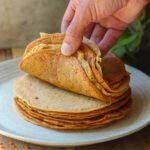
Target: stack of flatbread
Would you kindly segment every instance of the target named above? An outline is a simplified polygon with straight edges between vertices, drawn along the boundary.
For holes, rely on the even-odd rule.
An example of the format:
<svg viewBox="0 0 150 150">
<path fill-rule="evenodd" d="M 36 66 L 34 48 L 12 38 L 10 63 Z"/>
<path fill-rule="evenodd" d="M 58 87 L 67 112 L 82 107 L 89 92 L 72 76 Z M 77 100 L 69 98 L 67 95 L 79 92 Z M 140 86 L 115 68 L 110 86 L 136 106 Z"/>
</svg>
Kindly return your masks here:
<svg viewBox="0 0 150 150">
<path fill-rule="evenodd" d="M 129 114 L 131 107 L 131 91 L 129 85 L 130 78 L 128 73 L 125 69 L 123 62 L 111 53 L 109 53 L 102 58 L 98 47 L 92 42 L 84 38 L 82 45 L 74 55 L 68 57 L 61 54 L 60 48 L 64 38 L 64 34 L 57 33 L 55 34 L 41 34 L 40 38 L 30 43 L 27 47 L 20 63 L 20 69 L 24 71 L 28 74 L 15 80 L 15 104 L 16 108 L 24 118 L 33 123 L 50 128 L 62 130 L 89 129 L 97 128 L 108 125 L 110 123 L 123 118 Z"/>
</svg>

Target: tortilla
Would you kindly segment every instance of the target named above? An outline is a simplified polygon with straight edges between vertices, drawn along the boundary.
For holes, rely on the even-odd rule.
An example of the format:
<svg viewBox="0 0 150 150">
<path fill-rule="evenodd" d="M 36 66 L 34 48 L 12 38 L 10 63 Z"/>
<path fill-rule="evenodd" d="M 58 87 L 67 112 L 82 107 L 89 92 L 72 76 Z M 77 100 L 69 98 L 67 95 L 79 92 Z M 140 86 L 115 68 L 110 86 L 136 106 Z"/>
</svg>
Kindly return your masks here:
<svg viewBox="0 0 150 150">
<path fill-rule="evenodd" d="M 89 129 L 93 129 L 105 126 L 117 120 L 119 120 L 123 118 L 128 115 L 131 109 L 131 99 L 130 99 L 127 104 L 126 104 L 117 110 L 110 112 L 91 118 L 79 120 L 65 119 L 54 117 L 56 116 L 52 117 L 43 115 L 39 115 L 38 113 L 33 111 L 29 109 L 25 109 L 20 105 L 18 105 L 17 101 L 15 101 L 15 105 L 18 112 L 27 120 L 35 124 L 46 127 L 59 130 L 70 130 Z"/>
<path fill-rule="evenodd" d="M 118 101 L 124 97 L 129 88 L 129 79 L 130 81 L 129 75 L 126 71 L 123 62 L 113 55 L 112 54 L 101 59 L 100 51 L 98 47 L 94 43 L 84 40 L 81 46 L 75 54 L 69 57 L 62 55 L 60 49 L 62 42 L 64 38 L 64 34 L 47 34 L 29 44 L 26 49 L 23 57 L 20 63 L 20 68 L 31 75 L 48 82 L 60 88 L 74 92 L 80 94 L 98 99 L 102 101 L 110 102 L 114 102 Z M 108 69 L 108 63 L 112 66 Z M 109 63 L 113 61 L 115 63 Z M 109 69 L 114 68 L 116 69 Z"/>
<path fill-rule="evenodd" d="M 128 103 L 131 103 L 131 96 L 130 92 L 125 98 L 115 103 L 106 102 L 74 93 L 56 87 L 29 75 L 26 75 L 15 80 L 15 104 L 17 109 L 26 119 L 30 121 L 38 124 L 44 126 L 56 129 L 86 129 L 95 128 L 103 126 L 109 123 L 122 118 L 128 114 L 129 110 Z"/>
</svg>

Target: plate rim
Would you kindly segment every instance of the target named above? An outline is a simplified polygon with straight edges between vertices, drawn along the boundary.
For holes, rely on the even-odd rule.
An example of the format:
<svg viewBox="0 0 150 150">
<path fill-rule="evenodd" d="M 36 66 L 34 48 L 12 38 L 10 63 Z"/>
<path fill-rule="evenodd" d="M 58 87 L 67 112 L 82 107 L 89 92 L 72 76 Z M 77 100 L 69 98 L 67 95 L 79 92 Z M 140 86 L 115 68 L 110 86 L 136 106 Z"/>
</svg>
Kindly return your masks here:
<svg viewBox="0 0 150 150">
<path fill-rule="evenodd" d="M 22 135 L 16 134 L 10 131 L 6 131 L 5 129 L 0 128 L 0 135 L 2 135 L 11 138 L 21 141 L 30 143 L 40 145 L 47 146 L 64 147 L 79 146 L 95 144 L 100 143 L 117 139 L 122 137 L 127 136 L 136 132 L 140 130 L 149 125 L 150 125 L 150 118 L 148 118 L 136 125 L 136 128 L 131 126 L 130 128 L 127 128 L 121 132 L 117 132 L 117 134 L 109 136 L 108 138 L 108 136 L 102 139 L 92 139 L 84 141 L 79 142 L 81 141 L 76 142 L 72 141 L 68 143 L 65 140 L 65 142 L 62 140 L 54 142 L 55 141 L 46 141 L 39 139 L 29 137 Z M 14 63 L 18 62 L 20 59 L 20 57 L 15 59 L 5 61 L 0 63 L 0 67 L 6 65 L 4 64 Z M 138 71 L 146 76 L 150 79 L 150 77 L 146 74 L 140 70 L 129 65 L 125 65 L 131 68 Z M 12 78 L 13 80 L 13 77 Z"/>
<path fill-rule="evenodd" d="M 149 120 L 147 119 L 148 121 L 143 124 L 137 128 L 131 130 L 131 129 L 127 131 L 128 132 L 122 131 L 125 133 L 122 133 L 122 132 L 116 135 L 104 138 L 105 139 L 92 140 L 88 141 L 74 142 L 73 141 L 68 143 L 64 143 L 63 139 L 61 142 L 51 142 L 43 141 L 36 139 L 35 139 L 28 137 L 15 134 L 0 129 L 0 134 L 10 138 L 15 139 L 20 141 L 29 143 L 39 145 L 47 146 L 62 147 L 80 146 L 84 146 L 89 145 L 100 143 L 106 142 L 120 138 L 127 136 L 139 131 L 144 128 L 150 124 Z"/>
</svg>

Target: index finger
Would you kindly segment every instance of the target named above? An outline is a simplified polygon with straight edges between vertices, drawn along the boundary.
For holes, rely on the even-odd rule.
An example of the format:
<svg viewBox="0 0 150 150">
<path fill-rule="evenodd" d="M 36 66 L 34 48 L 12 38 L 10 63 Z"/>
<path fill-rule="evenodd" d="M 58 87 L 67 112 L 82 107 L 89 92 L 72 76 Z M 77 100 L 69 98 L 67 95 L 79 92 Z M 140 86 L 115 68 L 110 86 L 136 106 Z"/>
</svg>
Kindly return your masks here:
<svg viewBox="0 0 150 150">
<path fill-rule="evenodd" d="M 67 29 L 74 16 L 75 12 L 75 7 L 74 9 L 73 1 L 71 0 L 68 5 L 62 20 L 61 27 L 61 32 L 65 32 Z"/>
</svg>

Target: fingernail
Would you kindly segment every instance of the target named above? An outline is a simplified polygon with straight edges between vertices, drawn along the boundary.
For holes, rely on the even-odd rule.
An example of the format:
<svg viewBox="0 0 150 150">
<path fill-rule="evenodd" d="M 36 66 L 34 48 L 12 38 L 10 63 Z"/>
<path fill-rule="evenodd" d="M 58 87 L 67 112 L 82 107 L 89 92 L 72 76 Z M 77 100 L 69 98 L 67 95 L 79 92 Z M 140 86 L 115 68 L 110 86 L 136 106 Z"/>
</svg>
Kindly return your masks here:
<svg viewBox="0 0 150 150">
<path fill-rule="evenodd" d="M 71 45 L 65 42 L 64 42 L 61 47 L 61 50 L 62 54 L 68 56 L 72 54 L 73 49 Z"/>
</svg>

